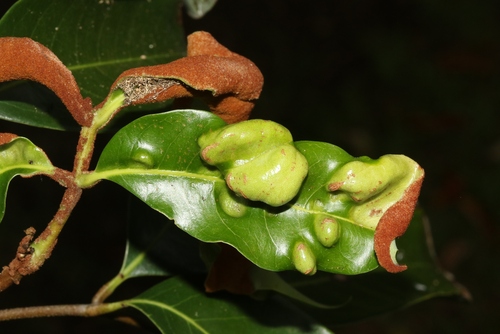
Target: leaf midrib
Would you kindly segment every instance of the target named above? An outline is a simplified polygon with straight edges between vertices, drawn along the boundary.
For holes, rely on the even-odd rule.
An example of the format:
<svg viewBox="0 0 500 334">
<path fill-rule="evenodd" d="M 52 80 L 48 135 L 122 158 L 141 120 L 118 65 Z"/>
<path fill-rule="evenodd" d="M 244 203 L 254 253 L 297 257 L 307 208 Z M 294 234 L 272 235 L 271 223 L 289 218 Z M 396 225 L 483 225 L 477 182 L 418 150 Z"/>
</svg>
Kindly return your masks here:
<svg viewBox="0 0 500 334">
<path fill-rule="evenodd" d="M 139 55 L 135 57 L 131 57 L 118 59 L 114 59 L 105 61 L 93 62 L 79 64 L 67 66 L 69 67 L 67 68 L 73 72 L 90 68 L 96 68 L 106 66 L 110 66 L 118 64 L 130 63 L 134 63 L 138 61 L 143 61 Z M 166 59 L 172 55 L 169 54 L 158 54 L 154 55 L 147 55 L 147 59 Z"/>
<path fill-rule="evenodd" d="M 116 169 L 104 171 L 95 171 L 90 174 L 86 175 L 87 180 L 94 179 L 96 181 L 100 179 L 110 179 L 116 176 L 123 176 L 127 175 L 144 176 L 149 175 L 162 176 L 183 178 L 187 178 L 196 179 L 213 182 L 224 182 L 224 180 L 219 177 L 196 173 L 192 172 L 172 170 L 152 169 L 146 169 L 148 170 L 133 168 L 128 168 L 126 169 Z"/>
<path fill-rule="evenodd" d="M 0 175 L 2 175 L 8 172 L 19 169 L 25 169 L 32 170 L 32 173 L 40 172 L 49 172 L 53 170 L 55 168 L 51 167 L 39 166 L 28 164 L 17 164 L 15 165 L 7 166 L 3 168 L 0 168 Z M 31 173 L 21 173 L 24 175 L 30 175 Z"/>
<path fill-rule="evenodd" d="M 164 309 L 176 315 L 197 329 L 202 333 L 206 334 L 210 333 L 202 327 L 190 317 L 184 313 L 179 311 L 176 309 L 166 304 L 152 301 L 144 299 L 134 299 L 130 301 L 131 306 L 135 307 L 142 311 L 136 304 L 143 304 L 157 307 L 163 309 Z"/>
<path fill-rule="evenodd" d="M 193 172 L 169 170 L 153 169 L 148 170 L 138 169 L 130 169 L 117 169 L 105 171 L 95 171 L 91 174 L 86 174 L 87 180 L 96 178 L 92 181 L 96 181 L 99 179 L 106 179 L 110 180 L 115 176 L 135 175 L 139 176 L 156 175 L 172 177 L 187 178 L 195 179 L 212 182 L 226 182 L 219 177 L 202 174 L 193 173 Z M 367 227 L 359 224 L 352 220 L 329 212 L 307 209 L 301 205 L 293 204 L 285 204 L 293 209 L 311 214 L 321 214 L 359 226 L 363 228 L 371 229 Z"/>
</svg>

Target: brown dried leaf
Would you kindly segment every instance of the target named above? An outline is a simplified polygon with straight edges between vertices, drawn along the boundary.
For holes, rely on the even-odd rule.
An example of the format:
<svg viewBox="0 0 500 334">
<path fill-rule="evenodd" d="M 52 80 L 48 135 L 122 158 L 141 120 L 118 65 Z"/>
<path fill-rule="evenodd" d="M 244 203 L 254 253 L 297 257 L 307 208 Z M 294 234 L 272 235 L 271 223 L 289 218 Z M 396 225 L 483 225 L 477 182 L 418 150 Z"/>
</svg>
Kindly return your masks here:
<svg viewBox="0 0 500 334">
<path fill-rule="evenodd" d="M 399 265 L 393 261 L 390 250 L 392 242 L 398 237 L 403 235 L 411 222 L 423 181 L 425 175 L 423 175 L 407 188 L 402 198 L 387 210 L 381 218 L 375 230 L 374 243 L 374 247 L 377 258 L 380 265 L 389 272 L 394 273 L 400 272 L 407 269 L 407 265 Z"/>
<path fill-rule="evenodd" d="M 126 105 L 132 105 L 153 102 L 159 102 L 174 98 L 178 98 L 198 96 L 206 100 L 212 111 L 229 123 L 233 123 L 247 119 L 254 105 L 253 101 L 259 97 L 263 83 L 263 77 L 256 65 L 246 58 L 232 52 L 220 44 L 207 32 L 196 32 L 188 36 L 188 56 L 166 64 L 131 69 L 122 73 L 113 84 L 111 91 L 120 88 L 126 93 Z"/>
<path fill-rule="evenodd" d="M 8 37 L 0 38 L 0 82 L 15 80 L 30 80 L 38 82 L 44 85 L 53 91 L 62 101 L 77 122 L 83 126 L 90 126 L 92 119 L 92 103 L 89 98 L 84 99 L 81 94 L 78 86 L 71 72 L 57 57 L 54 53 L 41 44 L 36 42 L 29 38 Z"/>
<path fill-rule="evenodd" d="M 0 133 L 0 145 L 6 144 L 10 142 L 16 138 L 19 137 L 15 134 L 9 133 Z"/>
</svg>

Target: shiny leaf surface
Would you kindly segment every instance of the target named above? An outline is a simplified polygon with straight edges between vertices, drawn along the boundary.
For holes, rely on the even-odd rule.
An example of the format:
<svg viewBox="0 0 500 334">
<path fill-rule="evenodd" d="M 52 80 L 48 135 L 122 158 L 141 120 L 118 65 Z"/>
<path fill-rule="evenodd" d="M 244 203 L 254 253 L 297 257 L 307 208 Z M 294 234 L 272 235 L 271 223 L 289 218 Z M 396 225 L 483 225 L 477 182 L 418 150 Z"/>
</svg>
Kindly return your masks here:
<svg viewBox="0 0 500 334">
<path fill-rule="evenodd" d="M 34 105 L 22 102 L 12 101 L 0 101 L 0 118 L 7 121 L 55 130 L 76 130 L 80 127 L 69 117 L 61 119 L 56 118 L 55 116 L 43 111 Z"/>
<path fill-rule="evenodd" d="M 264 302 L 255 301 L 245 296 L 229 296 L 225 294 L 217 296 L 207 296 L 204 292 L 197 289 L 189 282 L 177 277 L 164 281 L 126 303 L 141 311 L 164 333 L 275 333 L 279 334 L 306 333 L 331 333 L 328 329 L 318 324 L 308 316 L 298 310 L 272 300 Z"/>
<path fill-rule="evenodd" d="M 9 184 L 13 177 L 17 175 L 30 176 L 42 173 L 49 174 L 53 172 L 54 168 L 44 152 L 27 139 L 22 137 L 15 137 L 0 145 L 0 222 L 5 214 L 6 196 Z"/>
<path fill-rule="evenodd" d="M 224 122 L 210 113 L 190 110 L 147 116 L 131 123 L 116 134 L 104 149 L 94 173 L 85 176 L 80 182 L 89 185 L 99 179 L 111 180 L 121 185 L 156 210 L 175 220 L 176 225 L 196 238 L 206 242 L 224 242 L 234 246 L 245 256 L 260 267 L 275 271 L 293 269 L 312 274 L 310 268 L 336 273 L 355 274 L 371 271 L 378 266 L 373 250 L 374 230 L 352 220 L 350 211 L 357 203 L 344 194 L 332 194 L 327 185 L 332 176 L 342 165 L 357 160 L 338 147 L 329 144 L 313 142 L 296 142 L 297 149 L 307 158 L 310 167 L 309 174 L 298 196 L 288 204 L 277 208 L 235 196 L 228 188 L 219 172 L 202 162 L 197 141 L 202 134 L 225 126 Z M 318 221 L 337 221 L 340 232 L 338 238 L 332 247 L 321 242 L 322 232 L 315 229 Z M 362 161 L 372 161 L 362 157 Z"/>
<path fill-rule="evenodd" d="M 421 210 L 417 210 L 413 219 L 406 233 L 398 242 L 399 249 L 398 258 L 408 265 L 408 270 L 398 274 L 392 274 L 378 270 L 362 275 L 352 276 L 334 275 L 322 273 L 313 277 L 306 277 L 289 272 L 280 274 L 284 280 L 309 297 L 321 303 L 339 304 L 343 306 L 333 309 L 322 309 L 307 307 L 307 303 L 298 305 L 302 309 L 313 316 L 323 324 L 331 326 L 359 321 L 371 317 L 407 307 L 423 301 L 438 297 L 460 297 L 464 299 L 469 298 L 468 293 L 462 286 L 455 282 L 452 275 L 440 269 L 434 254 L 429 223 Z"/>
</svg>

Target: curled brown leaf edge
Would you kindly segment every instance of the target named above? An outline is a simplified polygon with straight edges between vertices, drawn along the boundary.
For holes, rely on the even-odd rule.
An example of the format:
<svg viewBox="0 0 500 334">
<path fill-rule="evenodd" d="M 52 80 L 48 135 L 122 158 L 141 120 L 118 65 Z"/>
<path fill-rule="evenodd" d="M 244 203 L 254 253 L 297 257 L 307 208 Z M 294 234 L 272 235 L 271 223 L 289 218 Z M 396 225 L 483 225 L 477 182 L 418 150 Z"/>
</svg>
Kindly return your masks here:
<svg viewBox="0 0 500 334">
<path fill-rule="evenodd" d="M 397 273 L 407 269 L 407 265 L 399 265 L 393 258 L 391 251 L 391 244 L 399 237 L 405 233 L 412 219 L 417 203 L 424 177 L 423 169 L 420 168 L 422 172 L 421 176 L 412 183 L 404 192 L 402 198 L 391 206 L 384 214 L 381 218 L 375 230 L 374 241 L 374 248 L 379 264 L 386 270 L 391 273 Z"/>
<path fill-rule="evenodd" d="M 254 106 L 254 102 L 261 94 L 263 83 L 263 75 L 255 64 L 246 58 L 230 51 L 219 43 L 207 32 L 200 31 L 188 35 L 187 56 L 166 64 L 135 68 L 123 72 L 112 85 L 109 97 L 114 90 L 121 89 L 125 94 L 125 102 L 123 106 L 165 101 L 169 99 L 199 97 L 206 101 L 211 111 L 228 123 L 234 123 L 248 119 L 250 113 Z M 98 107 L 103 105 L 105 101 Z"/>
<path fill-rule="evenodd" d="M 83 98 L 76 81 L 71 72 L 50 49 L 27 37 L 0 37 L 0 82 L 16 80 L 30 80 L 43 84 L 54 92 L 61 100 L 78 124 L 87 127 L 91 126 L 95 111 L 102 107 L 113 91 L 121 88 L 126 95 L 125 106 L 165 101 L 171 99 L 180 98 L 201 97 L 207 102 L 211 110 L 229 124 L 247 119 L 254 106 L 254 102 L 260 95 L 263 84 L 263 76 L 257 66 L 248 59 L 233 52 L 220 44 L 207 32 L 199 31 L 188 36 L 187 56 L 166 64 L 134 68 L 124 71 L 112 85 L 110 95 L 100 104 L 93 109 L 91 98 Z M 118 108 L 112 117 L 122 108 Z"/>
<path fill-rule="evenodd" d="M 92 119 L 92 103 L 89 97 L 84 99 L 81 94 L 77 83 L 71 72 L 58 58 L 51 50 L 39 43 L 29 38 L 23 37 L 2 37 L 0 40 L 0 82 L 16 80 L 29 80 L 37 82 L 44 85 L 55 93 L 61 100 L 76 121 L 82 126 L 90 126 Z"/>
</svg>

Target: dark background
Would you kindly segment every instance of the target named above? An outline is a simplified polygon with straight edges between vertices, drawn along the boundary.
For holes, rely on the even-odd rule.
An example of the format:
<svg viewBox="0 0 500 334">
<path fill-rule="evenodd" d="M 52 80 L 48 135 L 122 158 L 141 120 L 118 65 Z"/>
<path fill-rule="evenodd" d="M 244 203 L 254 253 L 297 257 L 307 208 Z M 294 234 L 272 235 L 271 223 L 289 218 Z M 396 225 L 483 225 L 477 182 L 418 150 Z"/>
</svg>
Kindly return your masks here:
<svg viewBox="0 0 500 334">
<path fill-rule="evenodd" d="M 254 0 L 227 1 L 221 0 L 206 17 L 198 21 L 186 21 L 188 31 L 206 30 L 212 33 L 222 44 L 254 61 L 264 73 L 265 81 L 263 92 L 252 117 L 271 119 L 289 127 L 296 140 L 314 140 L 330 142 L 342 147 L 352 154 L 376 157 L 389 153 L 408 155 L 421 164 L 427 172 L 420 200 L 430 219 L 437 253 L 443 267 L 453 273 L 458 281 L 467 287 L 474 299 L 471 304 L 448 300 L 432 300 L 403 311 L 344 329 L 336 329 L 336 333 L 497 333 L 500 329 L 500 271 L 497 264 L 499 256 L 500 182 L 500 8 L 495 1 L 389 0 L 332 1 Z"/>
<path fill-rule="evenodd" d="M 499 192 L 500 184 L 500 75 L 500 13 L 496 1 L 388 0 L 368 1 L 323 0 L 305 1 L 283 0 L 221 0 L 205 18 L 195 21 L 185 17 L 186 32 L 205 30 L 211 32 L 222 44 L 254 61 L 265 76 L 264 90 L 252 117 L 270 119 L 289 127 L 296 140 L 326 141 L 341 146 L 353 155 L 367 155 L 374 158 L 389 153 L 409 155 L 427 170 L 420 202 L 430 218 L 437 253 L 443 267 L 453 273 L 458 281 L 467 287 L 474 299 L 470 304 L 454 300 L 431 300 L 402 311 L 336 330 L 341 333 L 496 333 L 500 328 L 498 222 L 500 218 Z M 103 203 L 120 207 L 127 196 L 118 186 L 103 184 L 86 192 L 74 215 L 82 215 L 86 221 L 103 220 L 102 237 L 90 248 L 84 236 L 95 231 L 83 221 L 68 224 L 52 257 L 36 275 L 26 278 L 18 288 L 11 288 L 0 295 L 0 305 L 36 305 L 56 303 L 85 303 L 80 296 L 91 296 L 104 281 L 115 274 L 121 264 L 109 265 L 122 257 L 124 243 L 123 212 L 90 210 Z M 10 185 L 30 191 L 9 193 L 6 216 L 1 226 L 0 256 L 2 266 L 9 262 L 25 227 L 42 224 L 51 218 L 62 192 L 56 184 L 38 178 L 26 180 L 16 178 Z M 29 320 L 15 328 L 50 329 L 49 333 L 65 333 L 106 332 L 107 319 L 51 319 L 47 320 Z M 62 137 L 60 146 L 44 149 L 59 152 L 74 150 L 75 137 Z M 47 132 L 29 134 L 43 139 Z M 8 204 L 23 201 L 27 205 L 19 207 Z M 103 197 L 107 190 L 113 192 L 113 197 Z M 60 165 L 69 164 L 73 161 L 61 161 Z M 50 208 L 44 217 L 43 207 Z M 18 131 L 29 131 L 20 126 Z"/>
</svg>

